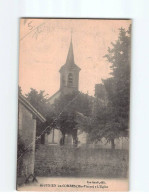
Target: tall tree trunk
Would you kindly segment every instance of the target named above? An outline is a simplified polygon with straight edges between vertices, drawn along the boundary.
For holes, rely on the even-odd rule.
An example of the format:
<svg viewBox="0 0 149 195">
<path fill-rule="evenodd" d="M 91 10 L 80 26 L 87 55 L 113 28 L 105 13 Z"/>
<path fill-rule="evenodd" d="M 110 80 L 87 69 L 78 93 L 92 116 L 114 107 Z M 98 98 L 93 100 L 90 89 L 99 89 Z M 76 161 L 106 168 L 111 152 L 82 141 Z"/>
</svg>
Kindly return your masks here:
<svg viewBox="0 0 149 195">
<path fill-rule="evenodd" d="M 61 146 L 65 144 L 65 134 L 62 134 L 62 136 L 60 140 L 60 144 Z"/>
<path fill-rule="evenodd" d="M 54 130 L 53 128 L 52 135 L 52 142 L 54 145 Z"/>
<path fill-rule="evenodd" d="M 72 136 L 73 138 L 73 144 L 76 148 L 78 146 L 78 142 L 77 129 L 74 129 L 73 132 Z"/>
<path fill-rule="evenodd" d="M 115 146 L 114 139 L 111 139 L 111 149 L 115 149 Z"/>
</svg>

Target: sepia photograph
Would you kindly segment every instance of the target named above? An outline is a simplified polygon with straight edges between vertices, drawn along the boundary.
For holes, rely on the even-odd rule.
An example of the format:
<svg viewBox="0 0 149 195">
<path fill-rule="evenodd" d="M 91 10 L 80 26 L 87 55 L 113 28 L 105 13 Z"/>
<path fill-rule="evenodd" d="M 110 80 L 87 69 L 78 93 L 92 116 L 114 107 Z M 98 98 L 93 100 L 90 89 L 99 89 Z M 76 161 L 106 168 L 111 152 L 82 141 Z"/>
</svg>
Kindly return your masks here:
<svg viewBox="0 0 149 195">
<path fill-rule="evenodd" d="M 129 154 L 130 114 L 130 83 L 131 61 L 131 25 L 132 21 L 129 19 L 118 19 L 48 18 L 20 18 L 19 56 L 18 111 L 17 163 L 17 190 L 22 191 L 129 191 Z"/>
</svg>

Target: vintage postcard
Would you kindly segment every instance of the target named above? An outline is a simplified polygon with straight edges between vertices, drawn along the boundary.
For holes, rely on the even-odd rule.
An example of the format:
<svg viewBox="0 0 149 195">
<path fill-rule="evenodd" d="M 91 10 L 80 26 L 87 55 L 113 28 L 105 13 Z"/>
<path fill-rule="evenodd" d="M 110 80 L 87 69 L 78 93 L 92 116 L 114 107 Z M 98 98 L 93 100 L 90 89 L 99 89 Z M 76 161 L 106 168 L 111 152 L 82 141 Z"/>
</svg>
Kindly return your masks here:
<svg viewBox="0 0 149 195">
<path fill-rule="evenodd" d="M 131 20 L 125 19 L 69 19 L 21 18 L 20 23 L 19 80 L 18 109 L 18 140 L 17 163 L 17 190 L 22 191 L 129 191 L 129 138 L 130 84 L 131 48 Z"/>
</svg>

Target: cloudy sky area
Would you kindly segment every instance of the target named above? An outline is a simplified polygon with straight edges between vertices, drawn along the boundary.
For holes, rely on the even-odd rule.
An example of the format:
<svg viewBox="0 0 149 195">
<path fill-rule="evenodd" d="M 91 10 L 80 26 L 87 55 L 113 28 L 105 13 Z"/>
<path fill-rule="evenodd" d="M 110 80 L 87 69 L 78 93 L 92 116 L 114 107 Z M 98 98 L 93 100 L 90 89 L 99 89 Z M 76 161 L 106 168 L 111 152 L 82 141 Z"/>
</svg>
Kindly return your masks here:
<svg viewBox="0 0 149 195">
<path fill-rule="evenodd" d="M 110 65 L 103 56 L 107 53 L 108 47 L 111 47 L 111 42 L 115 42 L 118 37 L 118 29 L 122 27 L 127 29 L 130 24 L 130 20 L 104 20 L 72 19 L 74 20 L 66 19 L 21 19 L 20 24 L 20 46 L 19 69 L 19 84 L 21 87 L 24 94 L 29 92 L 30 88 L 34 88 L 39 91 L 39 90 L 43 90 L 51 96 L 59 89 L 60 85 L 59 69 L 65 63 L 69 47 L 71 36 L 71 30 L 72 32 L 72 37 L 74 53 L 75 63 L 81 68 L 80 75 L 79 86 L 79 90 L 85 93 L 89 93 L 90 95 L 94 95 L 94 88 L 96 83 L 101 83 L 101 79 L 109 78 L 110 69 Z"/>
</svg>

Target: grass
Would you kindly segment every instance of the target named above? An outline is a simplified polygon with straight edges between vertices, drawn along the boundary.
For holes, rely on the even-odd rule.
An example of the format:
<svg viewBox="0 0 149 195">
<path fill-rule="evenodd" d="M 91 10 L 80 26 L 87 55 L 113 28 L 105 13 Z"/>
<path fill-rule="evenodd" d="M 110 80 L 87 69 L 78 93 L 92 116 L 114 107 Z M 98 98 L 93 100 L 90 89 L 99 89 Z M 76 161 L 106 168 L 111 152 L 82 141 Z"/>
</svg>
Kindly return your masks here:
<svg viewBox="0 0 149 195">
<path fill-rule="evenodd" d="M 37 176 L 49 176 L 72 177 L 87 177 L 110 178 L 127 178 L 128 174 L 128 151 L 126 150 L 113 150 L 109 149 L 91 148 L 87 147 L 73 148 L 69 146 L 65 147 L 55 146 L 40 146 L 39 150 L 36 153 L 35 172 Z"/>
</svg>

